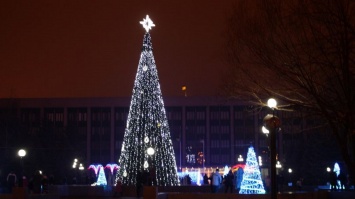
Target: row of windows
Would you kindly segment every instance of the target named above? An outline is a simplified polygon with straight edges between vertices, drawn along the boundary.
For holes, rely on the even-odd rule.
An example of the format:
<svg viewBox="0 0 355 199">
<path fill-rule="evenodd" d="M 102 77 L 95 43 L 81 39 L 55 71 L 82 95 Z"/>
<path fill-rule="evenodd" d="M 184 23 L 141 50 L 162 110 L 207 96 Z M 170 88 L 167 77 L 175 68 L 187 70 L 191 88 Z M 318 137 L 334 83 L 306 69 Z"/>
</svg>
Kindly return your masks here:
<svg viewBox="0 0 355 199">
<path fill-rule="evenodd" d="M 181 120 L 182 119 L 181 116 L 181 112 L 168 112 L 166 113 L 167 115 L 168 120 Z"/>
<path fill-rule="evenodd" d="M 192 127 L 188 127 L 187 130 L 186 128 L 187 132 L 195 134 L 204 134 L 206 131 L 206 127 L 204 126 L 190 126 Z"/>
<path fill-rule="evenodd" d="M 62 113 L 46 113 L 45 118 L 46 121 L 53 122 L 63 122 L 64 118 L 64 114 Z"/>
<path fill-rule="evenodd" d="M 21 118 L 22 122 L 34 122 L 39 121 L 40 116 L 38 115 L 40 114 L 34 113 L 22 113 L 22 114 Z"/>
<path fill-rule="evenodd" d="M 230 117 L 229 111 L 225 111 L 221 112 L 211 112 L 210 115 L 210 119 L 213 120 L 228 120 L 230 119 L 229 115 Z"/>
<path fill-rule="evenodd" d="M 211 140 L 211 148 L 229 148 L 230 146 L 230 140 Z"/>
<path fill-rule="evenodd" d="M 220 164 L 222 162 L 230 162 L 230 156 L 228 154 L 224 155 L 223 154 L 221 155 L 212 155 L 210 156 L 211 160 L 210 160 L 212 164 Z"/>
<path fill-rule="evenodd" d="M 230 132 L 230 127 L 228 126 L 211 126 L 210 129 L 211 131 L 209 132 L 213 133 L 224 134 L 229 134 Z"/>
<path fill-rule="evenodd" d="M 241 147 L 248 146 L 252 143 L 253 143 L 254 140 L 252 139 L 246 140 L 239 139 L 235 140 L 235 143 L 234 143 L 236 147 Z"/>
<path fill-rule="evenodd" d="M 68 113 L 68 121 L 71 122 L 71 121 L 74 122 L 86 122 L 87 120 L 87 113 L 85 112 L 77 112 L 75 113 L 72 112 Z"/>
<path fill-rule="evenodd" d="M 68 121 L 87 121 L 87 108 L 68 108 Z M 111 108 L 92 108 L 92 121 L 106 121 L 111 120 Z M 40 120 L 40 109 L 34 108 L 30 108 L 26 109 L 21 109 L 22 114 L 21 117 L 23 122 L 34 122 Z M 45 109 L 45 117 L 47 121 L 63 121 L 64 117 L 64 108 L 54 108 L 52 109 Z M 206 120 L 206 110 L 200 111 L 192 111 L 186 113 L 186 118 L 189 121 L 201 120 L 204 124 Z M 228 111 L 223 112 L 211 112 L 211 123 L 221 123 L 217 121 L 224 121 L 228 122 L 230 120 Z M 126 120 L 128 115 L 128 108 L 115 108 L 115 121 Z M 170 120 L 182 120 L 181 114 L 181 108 L 180 110 L 168 111 L 167 114 L 167 118 Z M 236 123 L 240 124 L 243 121 L 239 120 L 243 117 L 242 112 L 235 112 Z"/>
<path fill-rule="evenodd" d="M 200 120 L 205 120 L 205 114 L 207 113 L 203 112 L 187 112 L 186 117 L 187 115 L 187 120 L 191 120 L 195 119 Z"/>
<path fill-rule="evenodd" d="M 92 121 L 110 121 L 111 119 L 111 113 L 109 108 L 105 109 L 94 110 L 92 112 Z"/>
<path fill-rule="evenodd" d="M 186 107 L 186 124 L 191 126 L 202 125 L 206 125 L 206 121 L 207 107 Z M 210 126 L 230 125 L 229 113 L 228 108 L 221 108 L 219 107 L 215 108 L 211 107 L 211 113 Z M 308 126 L 317 122 L 311 120 L 303 121 L 299 113 L 287 113 L 282 112 L 283 122 L 284 126 L 297 126 L 303 124 Z M 28 123 L 41 122 L 41 108 L 23 108 L 21 111 L 21 118 L 22 122 Z M 51 122 L 64 122 L 65 108 L 44 108 L 44 121 Z M 88 108 L 68 108 L 68 123 L 75 122 L 88 122 Z M 111 121 L 111 108 L 106 107 L 104 108 L 91 108 L 91 119 L 94 121 Z M 243 109 L 234 107 L 234 123 L 236 126 L 253 126 L 255 121 L 251 118 L 245 118 L 245 112 Z M 167 107 L 167 116 L 169 120 L 182 121 L 182 107 Z M 115 121 L 126 121 L 127 119 L 129 109 L 126 107 L 119 107 L 114 109 L 114 113 Z M 258 123 L 262 123 L 263 117 L 268 111 L 262 111 L 259 118 Z M 296 117 L 291 117 L 295 114 Z M 212 129 L 211 132 L 216 131 Z"/>
</svg>

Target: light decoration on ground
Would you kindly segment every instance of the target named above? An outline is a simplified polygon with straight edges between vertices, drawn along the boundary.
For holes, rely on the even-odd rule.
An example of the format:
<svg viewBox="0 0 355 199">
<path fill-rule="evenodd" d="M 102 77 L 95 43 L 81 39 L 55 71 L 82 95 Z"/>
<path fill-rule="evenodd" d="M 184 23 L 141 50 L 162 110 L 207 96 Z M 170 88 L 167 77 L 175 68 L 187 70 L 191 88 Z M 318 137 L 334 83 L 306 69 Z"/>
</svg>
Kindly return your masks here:
<svg viewBox="0 0 355 199">
<path fill-rule="evenodd" d="M 117 164 L 113 163 L 109 164 L 111 163 L 108 164 L 104 167 L 110 169 L 112 175 L 114 172 L 114 170 L 119 168 L 119 167 Z"/>
<path fill-rule="evenodd" d="M 229 170 L 230 170 L 228 166 L 226 165 L 224 168 L 223 172 L 223 176 L 226 176 L 228 174 Z"/>
<path fill-rule="evenodd" d="M 240 194 L 263 194 L 266 192 L 265 191 L 262 180 L 261 179 L 261 175 L 259 167 L 254 150 L 253 146 L 249 147 L 247 156 L 246 163 L 244 170 L 243 178 L 241 184 Z"/>
<path fill-rule="evenodd" d="M 104 170 L 104 167 L 100 164 L 91 164 L 88 169 L 90 169 L 94 170 L 95 174 L 97 178 L 97 181 L 94 183 L 90 185 L 92 186 L 102 186 L 100 185 L 104 186 L 107 185 L 107 182 Z"/>
<path fill-rule="evenodd" d="M 335 162 L 333 170 L 336 174 L 337 178 L 337 182 L 335 183 L 337 183 L 337 187 L 340 187 L 340 189 L 343 189 L 342 185 L 339 179 L 340 171 L 340 167 L 338 163 L 336 162 Z"/>
<path fill-rule="evenodd" d="M 161 186 L 170 186 L 179 185 L 175 156 L 172 143 L 166 114 L 162 95 L 159 82 L 158 74 L 154 58 L 151 37 L 148 31 L 155 25 L 148 16 L 140 22 L 146 31 L 143 41 L 143 46 L 140 57 L 137 71 L 125 130 L 119 162 L 120 167 L 117 173 L 116 180 L 120 179 L 123 185 L 135 185 L 138 172 L 154 172 L 156 185 Z"/>
<path fill-rule="evenodd" d="M 332 170 L 336 173 L 337 177 L 339 176 L 340 172 L 340 168 L 338 163 L 337 162 L 334 164 L 334 169 Z"/>
<path fill-rule="evenodd" d="M 100 166 L 103 166 L 100 164 L 92 164 L 87 168 L 90 169 L 94 170 L 95 175 L 97 178 L 98 171 Z"/>
<path fill-rule="evenodd" d="M 100 165 L 98 170 L 99 170 L 98 178 L 96 184 L 98 186 L 106 186 L 107 184 L 107 182 L 103 166 L 101 165 Z"/>
</svg>

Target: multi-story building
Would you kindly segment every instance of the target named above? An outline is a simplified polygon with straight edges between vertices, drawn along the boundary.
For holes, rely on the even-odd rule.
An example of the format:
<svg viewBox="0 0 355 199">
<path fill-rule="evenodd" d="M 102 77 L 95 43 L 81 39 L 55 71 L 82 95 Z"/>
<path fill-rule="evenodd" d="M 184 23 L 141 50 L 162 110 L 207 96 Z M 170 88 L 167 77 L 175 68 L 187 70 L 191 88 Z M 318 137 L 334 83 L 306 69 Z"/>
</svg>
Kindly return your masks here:
<svg viewBox="0 0 355 199">
<path fill-rule="evenodd" d="M 0 99 L 0 131 L 2 139 L 0 146 L 2 148 L 1 159 L 6 160 L 2 166 L 8 169 L 17 165 L 15 154 L 19 148 L 26 148 L 29 154 L 23 159 L 26 170 L 37 169 L 42 169 L 65 176 L 66 168 L 70 168 L 73 159 L 78 158 L 86 167 L 90 164 L 97 163 L 104 165 L 108 163 L 118 163 L 130 102 L 130 98 L 74 98 L 66 99 Z M 268 139 L 261 131 L 264 116 L 271 111 L 267 108 L 261 109 L 257 111 L 246 104 L 228 102 L 217 98 L 174 97 L 164 99 L 176 160 L 178 167 L 203 167 L 231 165 L 237 164 L 239 155 L 243 156 L 245 162 L 248 146 L 253 145 L 258 156 L 261 156 L 263 163 L 262 168 L 268 168 L 269 161 L 268 144 Z M 283 123 L 281 130 L 278 136 L 278 158 L 283 164 L 296 169 L 306 167 L 298 162 L 307 158 L 306 151 L 307 138 L 312 137 L 304 133 L 306 129 L 314 124 L 314 120 L 305 120 L 300 112 L 277 112 Z M 328 161 L 321 160 L 319 167 L 328 164 Z M 203 162 L 202 153 L 206 161 Z M 330 153 L 331 157 L 336 156 Z"/>
</svg>

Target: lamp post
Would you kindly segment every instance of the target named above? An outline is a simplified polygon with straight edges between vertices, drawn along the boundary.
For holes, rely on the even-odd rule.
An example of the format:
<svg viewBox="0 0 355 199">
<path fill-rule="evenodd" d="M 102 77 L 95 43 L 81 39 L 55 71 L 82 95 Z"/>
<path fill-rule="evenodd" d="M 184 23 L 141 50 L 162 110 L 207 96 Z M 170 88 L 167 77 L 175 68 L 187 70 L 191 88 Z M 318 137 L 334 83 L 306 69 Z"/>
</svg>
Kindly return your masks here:
<svg viewBox="0 0 355 199">
<path fill-rule="evenodd" d="M 182 143 L 180 142 L 182 142 L 181 138 L 182 140 L 181 134 L 180 132 L 180 138 L 179 143 L 180 147 L 179 145 L 180 151 L 180 158 L 179 156 L 180 160 L 179 162 L 180 166 L 180 169 L 182 169 Z"/>
<path fill-rule="evenodd" d="M 74 174 L 74 178 L 77 182 L 77 183 L 81 184 L 80 183 L 84 182 L 83 171 L 85 169 L 83 163 L 80 163 L 78 159 L 76 158 L 74 158 L 72 167 L 73 169 Z"/>
<path fill-rule="evenodd" d="M 23 157 L 27 156 L 26 155 L 26 151 L 24 149 L 20 149 L 18 152 L 18 156 L 21 158 L 21 162 L 22 176 L 24 174 L 24 170 Z"/>
<path fill-rule="evenodd" d="M 204 148 L 205 150 L 204 143 L 204 139 L 200 140 L 201 144 L 202 142 L 203 148 L 203 154 L 202 158 L 203 168 L 204 170 L 205 164 L 205 152 Z"/>
<path fill-rule="evenodd" d="M 269 130 L 270 142 L 270 155 L 271 169 L 270 167 L 271 175 L 271 197 L 272 199 L 276 199 L 277 198 L 277 194 L 276 173 L 276 155 L 277 157 L 276 148 L 276 137 L 277 129 L 281 126 L 281 122 L 279 118 L 275 116 L 275 110 L 277 106 L 277 103 L 275 99 L 271 98 L 270 98 L 267 103 L 270 108 L 272 109 L 273 113 L 274 114 L 269 114 L 265 116 L 263 120 L 265 128 Z"/>
<path fill-rule="evenodd" d="M 327 180 L 326 178 L 327 183 L 326 183 L 328 187 L 329 185 L 329 189 L 331 189 L 332 188 L 330 183 L 332 182 L 330 182 L 331 176 L 331 168 L 329 167 L 326 168 L 327 174 L 326 176 Z"/>
<path fill-rule="evenodd" d="M 289 187 L 292 187 L 292 182 L 291 178 L 292 170 L 291 168 L 288 169 L 289 177 L 289 182 L 288 183 Z"/>
</svg>

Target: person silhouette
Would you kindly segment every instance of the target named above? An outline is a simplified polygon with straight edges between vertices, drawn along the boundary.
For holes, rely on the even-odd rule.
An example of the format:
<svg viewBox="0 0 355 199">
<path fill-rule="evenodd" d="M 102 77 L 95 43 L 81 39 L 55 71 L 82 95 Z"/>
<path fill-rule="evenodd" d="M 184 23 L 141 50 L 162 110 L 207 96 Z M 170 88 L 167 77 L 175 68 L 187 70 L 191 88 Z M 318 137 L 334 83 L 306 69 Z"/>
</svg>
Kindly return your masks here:
<svg viewBox="0 0 355 199">
<path fill-rule="evenodd" d="M 15 187 L 17 182 L 17 178 L 16 174 L 12 171 L 7 175 L 7 184 L 9 193 L 13 193 L 12 192 L 13 187 Z"/>
</svg>

